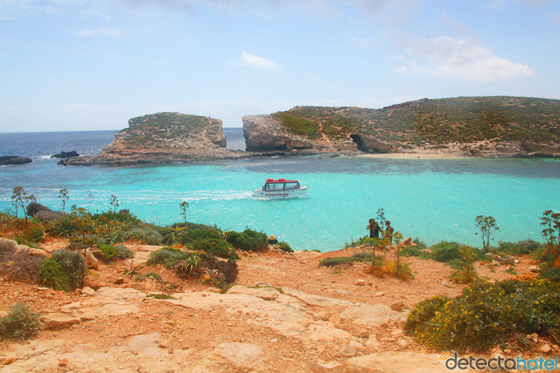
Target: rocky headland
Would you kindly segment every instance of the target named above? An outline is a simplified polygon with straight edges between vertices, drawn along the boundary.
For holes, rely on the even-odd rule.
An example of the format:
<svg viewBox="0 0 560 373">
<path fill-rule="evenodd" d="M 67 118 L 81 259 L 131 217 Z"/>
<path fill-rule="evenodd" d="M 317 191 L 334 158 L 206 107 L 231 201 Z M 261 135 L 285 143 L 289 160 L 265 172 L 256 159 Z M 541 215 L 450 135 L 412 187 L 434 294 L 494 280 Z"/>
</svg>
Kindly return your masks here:
<svg viewBox="0 0 560 373">
<path fill-rule="evenodd" d="M 287 154 L 299 153 L 307 154 L 334 153 L 391 155 L 395 154 L 452 157 L 560 157 L 560 100 L 518 97 L 460 97 L 444 99 L 424 99 L 395 105 L 379 109 L 370 109 L 355 107 L 323 107 L 301 106 L 269 115 L 247 116 L 243 118 L 247 150 L 262 151 L 283 151 Z"/>
<path fill-rule="evenodd" d="M 226 140 L 222 127 L 222 121 L 208 117 L 165 112 L 129 119 L 129 127 L 117 133 L 114 140 L 101 151 L 98 155 L 85 157 L 68 158 L 67 165 L 89 165 L 120 166 L 153 165 L 242 158 L 245 154 L 226 149 Z"/>
</svg>

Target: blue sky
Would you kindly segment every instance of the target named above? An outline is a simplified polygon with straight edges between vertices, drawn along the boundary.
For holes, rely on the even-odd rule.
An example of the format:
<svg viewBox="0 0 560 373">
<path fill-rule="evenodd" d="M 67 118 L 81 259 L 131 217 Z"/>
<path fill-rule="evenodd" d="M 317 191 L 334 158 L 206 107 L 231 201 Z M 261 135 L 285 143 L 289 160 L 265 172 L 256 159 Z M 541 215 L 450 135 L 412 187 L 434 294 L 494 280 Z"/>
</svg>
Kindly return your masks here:
<svg viewBox="0 0 560 373">
<path fill-rule="evenodd" d="M 53 131 L 123 129 L 129 118 L 162 111 L 169 111 L 209 116 L 223 120 L 225 127 L 242 127 L 242 115 L 270 113 L 300 105 L 381 107 L 419 98 L 503 95 L 560 98 L 560 0 L 165 0 L 0 0 L 0 132 Z"/>
</svg>

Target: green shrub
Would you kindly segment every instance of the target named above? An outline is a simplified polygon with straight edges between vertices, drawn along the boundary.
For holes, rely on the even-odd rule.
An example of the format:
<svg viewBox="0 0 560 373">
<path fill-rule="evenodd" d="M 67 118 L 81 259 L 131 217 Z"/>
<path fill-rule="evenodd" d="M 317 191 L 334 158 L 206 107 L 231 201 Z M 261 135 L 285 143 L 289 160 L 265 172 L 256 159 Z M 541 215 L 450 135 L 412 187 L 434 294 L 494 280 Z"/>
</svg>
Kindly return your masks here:
<svg viewBox="0 0 560 373">
<path fill-rule="evenodd" d="M 266 234 L 254 231 L 254 230 L 247 229 L 241 233 L 232 231 L 227 233 L 226 237 L 226 241 L 233 245 L 235 247 L 241 250 L 246 251 L 257 251 L 265 249 L 268 247 L 268 238 Z"/>
<path fill-rule="evenodd" d="M 155 229 L 143 228 L 138 227 L 134 228 L 127 233 L 127 236 L 130 238 L 148 245 L 158 245 L 163 242 L 163 238 L 161 234 Z"/>
<path fill-rule="evenodd" d="M 293 253 L 294 251 L 288 243 L 281 241 L 283 242 L 279 242 L 278 247 L 281 250 L 285 252 L 288 252 Z"/>
<path fill-rule="evenodd" d="M 186 252 L 176 249 L 170 247 L 166 247 L 151 253 L 149 258 L 146 263 L 147 265 L 162 264 L 169 268 L 175 265 L 176 262 L 186 259 L 190 254 Z"/>
<path fill-rule="evenodd" d="M 197 228 L 187 231 L 179 236 L 180 242 L 184 245 L 200 240 L 209 239 L 222 239 L 222 233 L 218 229 L 208 228 Z"/>
<path fill-rule="evenodd" d="M 431 253 L 431 258 L 437 261 L 444 262 L 448 262 L 454 259 L 459 259 L 459 248 L 461 244 L 454 242 L 441 241 L 441 242 L 430 247 Z"/>
<path fill-rule="evenodd" d="M 475 254 L 472 247 L 464 245 L 459 248 L 460 263 L 457 267 L 457 270 L 451 274 L 450 279 L 455 282 L 459 283 L 468 284 L 478 281 L 479 277 L 474 266 L 475 258 Z"/>
<path fill-rule="evenodd" d="M 403 330 L 408 334 L 423 334 L 426 328 L 426 323 L 436 316 L 436 314 L 442 310 L 444 305 L 453 300 L 447 296 L 438 295 L 425 299 L 417 304 L 409 315 L 404 325 Z"/>
<path fill-rule="evenodd" d="M 52 253 L 51 258 L 57 260 L 63 267 L 70 279 L 70 288 L 72 289 L 81 288 L 83 285 L 83 281 L 88 272 L 87 265 L 85 260 L 81 253 L 77 252 L 71 252 L 64 250 L 57 250 Z"/>
<path fill-rule="evenodd" d="M 109 261 L 115 256 L 116 252 L 116 247 L 111 245 L 99 245 L 99 249 L 103 256 L 103 260 L 105 261 Z"/>
<path fill-rule="evenodd" d="M 199 254 L 193 253 L 188 253 L 191 254 L 183 260 L 176 263 L 174 267 L 177 273 L 181 276 L 189 278 L 197 269 L 202 260 Z"/>
<path fill-rule="evenodd" d="M 120 259 L 128 259 L 133 257 L 134 255 L 127 247 L 121 244 L 115 246 L 116 250 L 116 251 L 115 255 Z"/>
<path fill-rule="evenodd" d="M 39 332 L 39 316 L 31 310 L 28 306 L 23 303 L 17 303 L 10 307 L 10 310 L 7 316 L 0 318 L 0 340 L 7 338 L 20 339 L 22 340 L 27 339 Z"/>
<path fill-rule="evenodd" d="M 45 232 L 42 226 L 34 224 L 30 225 L 21 231 L 15 236 L 15 240 L 18 244 L 22 244 L 30 246 L 31 244 L 36 243 L 43 242 L 44 238 Z"/>
<path fill-rule="evenodd" d="M 359 262 L 382 262 L 382 257 L 375 255 L 371 253 L 360 253 L 347 257 L 333 257 L 327 258 L 320 260 L 319 265 L 321 266 L 325 266 L 329 267 L 348 263 Z"/>
<path fill-rule="evenodd" d="M 542 245 L 538 242 L 530 239 L 526 240 L 516 242 L 518 243 L 506 242 L 499 242 L 499 246 L 494 251 L 510 255 L 525 255 L 530 254 L 536 251 Z"/>
<path fill-rule="evenodd" d="M 423 251 L 415 246 L 404 246 L 400 251 L 400 256 L 408 257 L 415 256 L 421 256 L 423 253 Z"/>
<path fill-rule="evenodd" d="M 560 285 L 543 279 L 533 279 L 531 280 L 511 280 L 492 283 L 479 283 L 466 287 L 458 298 L 440 305 L 435 313 L 429 313 L 424 317 L 418 317 L 427 304 L 421 302 L 413 309 L 406 327 L 407 334 L 415 336 L 418 342 L 436 350 L 485 351 L 500 343 L 506 342 L 514 334 L 547 334 L 558 340 L 560 336 Z"/>
<path fill-rule="evenodd" d="M 239 259 L 238 255 L 233 248 L 231 244 L 221 239 L 211 238 L 206 238 L 197 240 L 190 244 L 190 248 L 197 251 L 203 251 L 212 255 L 223 258 L 228 259 L 228 258 Z"/>
<path fill-rule="evenodd" d="M 550 280 L 551 282 L 560 283 L 560 268 L 548 268 L 542 272 L 540 276 L 543 278 Z"/>
<path fill-rule="evenodd" d="M 417 237 L 412 241 L 415 245 L 416 243 L 416 248 L 420 250 L 424 250 L 427 249 L 427 246 L 425 242 L 418 239 L 420 238 Z"/>
<path fill-rule="evenodd" d="M 39 274 L 41 283 L 52 288 L 56 290 L 67 291 L 71 291 L 71 280 L 70 276 L 66 271 L 62 264 L 56 259 L 51 257 L 44 260 L 40 263 L 39 268 Z"/>
</svg>

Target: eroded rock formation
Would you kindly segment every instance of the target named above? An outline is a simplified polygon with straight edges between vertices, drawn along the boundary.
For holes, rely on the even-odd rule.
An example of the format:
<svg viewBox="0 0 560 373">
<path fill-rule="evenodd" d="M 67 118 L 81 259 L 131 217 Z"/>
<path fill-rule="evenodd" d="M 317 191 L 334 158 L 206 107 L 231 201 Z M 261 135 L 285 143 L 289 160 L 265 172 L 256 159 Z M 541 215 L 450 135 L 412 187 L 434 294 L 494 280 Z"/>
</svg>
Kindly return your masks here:
<svg viewBox="0 0 560 373">
<path fill-rule="evenodd" d="M 115 139 L 96 156 L 89 157 L 69 158 L 67 165 L 89 165 L 128 166 L 179 163 L 223 159 L 236 159 L 244 156 L 238 152 L 231 151 L 225 148 L 226 140 L 222 128 L 222 121 L 208 117 L 165 112 L 153 114 L 135 118 L 129 120 L 129 127 L 116 134 Z"/>
</svg>

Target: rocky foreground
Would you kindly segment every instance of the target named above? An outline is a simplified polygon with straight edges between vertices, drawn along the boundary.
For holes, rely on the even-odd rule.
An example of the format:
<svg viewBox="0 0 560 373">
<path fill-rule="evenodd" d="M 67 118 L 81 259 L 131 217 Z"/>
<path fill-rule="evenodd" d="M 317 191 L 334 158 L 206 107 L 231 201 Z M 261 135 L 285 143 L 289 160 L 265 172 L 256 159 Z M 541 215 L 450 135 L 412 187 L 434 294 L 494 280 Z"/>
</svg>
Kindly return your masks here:
<svg viewBox="0 0 560 373">
<path fill-rule="evenodd" d="M 458 295 L 465 286 L 448 282 L 450 267 L 430 260 L 407 258 L 417 279 L 410 281 L 375 277 L 365 273 L 365 262 L 329 268 L 318 266 L 319 260 L 325 257 L 351 255 L 354 249 L 332 253 L 298 252 L 291 254 L 273 250 L 261 254 L 244 253 L 239 263 L 240 273 L 235 285 L 224 294 L 201 278 L 184 279 L 162 266 L 142 267 L 151 253 L 160 247 L 135 244 L 126 244 L 135 253 L 134 260 L 107 264 L 89 263 L 98 269 L 85 279 L 87 287 L 75 293 L 64 293 L 30 284 L 0 280 L 0 312 L 17 301 L 24 302 L 41 314 L 43 329 L 38 336 L 26 342 L 0 341 L 0 370 L 10 372 L 265 372 L 447 372 L 439 353 L 427 350 L 402 333 L 401 327 L 410 309 L 420 300 L 435 294 Z M 481 275 L 494 279 L 513 278 L 505 270 L 510 266 L 480 266 L 476 267 Z M 48 252 L 65 246 L 67 242 L 59 240 L 41 245 Z M 531 264 L 523 259 L 516 267 L 518 273 L 525 273 Z M 153 295 L 166 293 L 173 299 L 155 299 Z M 125 275 L 125 270 L 139 267 L 134 276 Z M 549 353 L 558 353 L 559 347 L 547 345 Z M 497 349 L 493 352 L 503 356 L 507 353 Z"/>
</svg>

